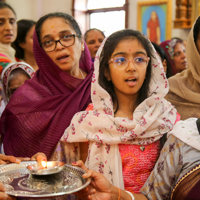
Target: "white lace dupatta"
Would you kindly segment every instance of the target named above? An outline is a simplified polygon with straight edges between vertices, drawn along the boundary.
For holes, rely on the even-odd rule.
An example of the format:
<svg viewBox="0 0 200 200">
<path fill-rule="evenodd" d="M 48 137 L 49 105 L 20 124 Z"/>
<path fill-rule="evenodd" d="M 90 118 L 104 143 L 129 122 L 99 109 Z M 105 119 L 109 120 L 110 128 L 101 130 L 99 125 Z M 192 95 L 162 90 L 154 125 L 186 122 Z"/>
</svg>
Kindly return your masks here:
<svg viewBox="0 0 200 200">
<path fill-rule="evenodd" d="M 95 60 L 95 70 L 93 75 L 91 92 L 92 102 L 94 107 L 93 111 L 85 111 L 77 113 L 73 118 L 69 127 L 65 131 L 61 140 L 67 142 L 73 143 L 74 142 L 84 142 L 89 141 L 88 157 L 86 163 L 89 168 L 101 173 L 114 185 L 124 190 L 124 186 L 122 172 L 122 164 L 118 146 L 119 143 L 129 144 L 144 145 L 149 144 L 161 138 L 163 134 L 169 132 L 172 128 L 176 119 L 176 109 L 167 101 L 164 98 L 168 91 L 168 82 L 166 77 L 160 60 L 156 54 L 152 45 L 152 53 L 154 57 L 151 57 L 152 76 L 151 77 L 149 94 L 147 99 L 137 106 L 133 114 L 133 120 L 127 120 L 126 118 L 114 117 L 113 103 L 109 94 L 98 84 L 99 70 L 99 58 L 105 42 L 104 41 L 98 51 Z"/>
</svg>

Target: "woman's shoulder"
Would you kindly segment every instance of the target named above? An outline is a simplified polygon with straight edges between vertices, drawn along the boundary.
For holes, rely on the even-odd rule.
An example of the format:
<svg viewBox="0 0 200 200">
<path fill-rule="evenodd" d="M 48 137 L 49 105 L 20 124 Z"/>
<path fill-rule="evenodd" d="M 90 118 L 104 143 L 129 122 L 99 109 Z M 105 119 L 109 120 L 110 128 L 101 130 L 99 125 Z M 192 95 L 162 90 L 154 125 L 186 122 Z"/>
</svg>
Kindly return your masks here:
<svg viewBox="0 0 200 200">
<path fill-rule="evenodd" d="M 12 62 L 10 58 L 4 54 L 0 53 L 0 62 L 4 62 L 11 63 Z"/>
<path fill-rule="evenodd" d="M 1 74 L 3 70 L 8 64 L 12 62 L 7 56 L 1 53 L 0 54 L 0 74 Z"/>
<path fill-rule="evenodd" d="M 184 99 L 175 92 L 171 91 L 170 90 L 166 96 L 165 95 L 165 100 L 166 100 L 172 104 L 172 105 L 176 107 L 177 105 L 181 105 L 185 103 L 187 103 L 189 102 L 185 99 Z"/>
<path fill-rule="evenodd" d="M 200 199 L 199 196 L 199 188 L 200 182 L 199 178 L 200 168 L 200 164 L 198 164 L 185 174 L 184 174 L 175 186 L 172 192 L 171 199 L 173 200 L 182 198 L 180 199 Z M 190 184 L 187 183 L 189 182 Z"/>
</svg>

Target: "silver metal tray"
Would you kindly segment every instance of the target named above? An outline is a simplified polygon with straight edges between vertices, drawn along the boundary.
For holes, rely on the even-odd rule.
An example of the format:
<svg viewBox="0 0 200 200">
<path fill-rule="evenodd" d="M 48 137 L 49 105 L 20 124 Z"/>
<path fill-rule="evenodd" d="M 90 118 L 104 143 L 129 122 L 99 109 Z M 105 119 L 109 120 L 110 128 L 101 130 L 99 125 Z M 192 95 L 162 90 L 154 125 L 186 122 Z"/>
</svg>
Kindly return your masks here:
<svg viewBox="0 0 200 200">
<path fill-rule="evenodd" d="M 8 164 L 0 166 L 0 183 L 1 181 L 6 189 L 5 192 L 9 195 L 17 197 L 32 198 L 46 198 L 59 196 L 73 193 L 83 189 L 91 182 L 91 178 L 85 179 L 81 176 L 86 172 L 83 169 L 69 165 L 65 164 L 61 172 L 55 174 L 49 175 L 40 176 L 34 175 L 29 174 L 29 171 L 25 168 L 29 165 L 37 163 L 36 161 L 26 161 L 19 164 Z"/>
</svg>

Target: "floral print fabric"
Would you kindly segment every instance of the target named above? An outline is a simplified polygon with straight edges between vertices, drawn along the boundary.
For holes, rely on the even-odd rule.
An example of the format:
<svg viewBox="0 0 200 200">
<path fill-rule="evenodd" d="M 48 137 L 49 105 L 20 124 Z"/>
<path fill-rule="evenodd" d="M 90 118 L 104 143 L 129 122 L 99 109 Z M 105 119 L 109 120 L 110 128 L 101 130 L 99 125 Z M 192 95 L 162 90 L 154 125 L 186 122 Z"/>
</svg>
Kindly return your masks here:
<svg viewBox="0 0 200 200">
<path fill-rule="evenodd" d="M 149 87 L 150 88 L 148 98 L 140 104 L 138 105 L 133 114 L 133 119 L 131 120 L 121 117 L 114 117 L 113 103 L 109 94 L 98 84 L 99 70 L 99 58 L 104 44 L 106 40 L 105 39 L 98 51 L 94 62 L 95 68 L 92 80 L 91 96 L 94 109 L 93 111 L 86 111 L 77 113 L 73 118 L 69 127 L 65 131 L 61 139 L 67 143 L 80 142 L 84 142 L 89 141 L 89 149 L 86 164 L 89 168 L 101 173 L 114 185 L 124 190 L 124 185 L 122 171 L 122 164 L 118 144 L 122 143 L 123 144 L 148 145 L 160 139 L 163 135 L 171 130 L 176 120 L 176 111 L 172 105 L 167 101 L 164 98 L 168 91 L 168 82 L 161 62 L 152 45 L 152 52 L 153 56 L 151 58 L 152 75 Z"/>
<path fill-rule="evenodd" d="M 144 184 L 153 169 L 154 165 L 158 158 L 160 153 L 160 142 L 159 140 L 157 141 L 152 143 L 148 145 L 140 146 L 142 145 L 124 144 L 119 144 L 119 150 L 122 162 L 122 169 L 124 184 L 125 190 L 127 190 L 133 193 L 139 193 L 140 190 Z M 93 110 L 93 104 L 89 104 L 89 105 L 86 110 L 89 111 Z"/>
<path fill-rule="evenodd" d="M 166 200 L 170 199 L 173 188 L 184 175 L 196 166 L 200 164 L 200 151 L 194 148 L 188 143 L 184 142 L 170 133 L 167 141 L 164 146 L 162 150 L 159 158 L 154 168 L 146 182 L 142 188 L 140 192 L 146 196 L 150 200 L 155 200 L 159 199 Z M 199 134 L 197 130 L 195 125 L 189 119 L 191 125 L 193 126 L 193 130 L 191 135 L 194 135 L 191 137 L 196 137 L 197 141 L 199 138 Z M 176 123 L 177 125 L 181 124 L 181 121 Z M 188 131 L 188 135 L 190 135 L 190 131 Z M 180 135 L 183 134 L 179 132 Z"/>
</svg>

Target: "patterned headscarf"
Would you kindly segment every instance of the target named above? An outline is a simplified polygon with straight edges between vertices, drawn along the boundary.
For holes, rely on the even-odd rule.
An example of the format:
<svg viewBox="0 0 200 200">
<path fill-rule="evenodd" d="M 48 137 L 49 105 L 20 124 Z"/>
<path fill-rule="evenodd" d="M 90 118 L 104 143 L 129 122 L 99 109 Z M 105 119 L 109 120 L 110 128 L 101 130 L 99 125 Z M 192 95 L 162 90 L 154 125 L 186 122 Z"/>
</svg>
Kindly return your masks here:
<svg viewBox="0 0 200 200">
<path fill-rule="evenodd" d="M 35 72 L 33 68 L 28 64 L 23 62 L 15 62 L 17 63 L 12 63 L 7 66 L 3 71 L 1 75 L 1 77 L 3 88 L 3 97 L 6 104 L 8 103 L 9 99 L 8 88 L 9 78 L 11 74 L 12 71 L 18 68 L 22 69 L 31 79 L 33 77 Z"/>
<path fill-rule="evenodd" d="M 164 50 L 167 55 L 168 59 L 169 59 L 173 74 L 171 75 L 175 75 L 177 72 L 176 67 L 175 67 L 173 59 L 174 59 L 174 49 L 177 43 L 184 43 L 181 40 L 177 39 L 170 39 L 172 40 L 167 40 L 161 43 L 160 45 Z"/>
<path fill-rule="evenodd" d="M 94 111 L 86 111 L 77 113 L 73 118 L 70 125 L 66 130 L 61 140 L 67 142 L 84 142 L 89 141 L 89 151 L 86 163 L 89 168 L 101 172 L 113 184 L 123 189 L 124 187 L 122 173 L 122 168 L 121 159 L 118 146 L 119 143 L 127 144 L 146 145 L 154 142 L 160 139 L 162 135 L 170 131 L 175 123 L 176 115 L 176 111 L 172 105 L 167 101 L 164 98 L 169 89 L 169 85 L 161 62 L 152 45 L 152 52 L 151 63 L 152 73 L 149 88 L 148 98 L 138 105 L 133 114 L 133 120 L 127 120 L 127 118 L 119 117 L 114 117 L 113 103 L 111 97 L 108 92 L 101 87 L 98 82 L 99 76 L 100 55 L 103 50 L 105 41 L 105 39 L 98 51 L 95 60 L 95 71 L 92 80 L 92 88 L 91 92 L 92 102 L 94 107 Z"/>
</svg>

